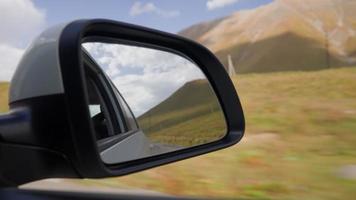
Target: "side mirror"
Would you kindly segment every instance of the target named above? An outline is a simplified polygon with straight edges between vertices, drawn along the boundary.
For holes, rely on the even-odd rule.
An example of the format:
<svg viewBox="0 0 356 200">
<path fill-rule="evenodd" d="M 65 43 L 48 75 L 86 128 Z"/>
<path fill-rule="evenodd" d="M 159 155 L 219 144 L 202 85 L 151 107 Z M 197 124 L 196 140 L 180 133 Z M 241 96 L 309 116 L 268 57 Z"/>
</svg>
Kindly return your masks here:
<svg viewBox="0 0 356 200">
<path fill-rule="evenodd" d="M 39 36 L 27 50 L 20 63 L 11 83 L 10 92 L 10 113 L 0 117 L 0 184 L 15 185 L 43 178 L 56 177 L 68 177 L 97 178 L 123 175 L 165 164 L 225 148 L 236 143 L 242 138 L 244 131 L 244 118 L 242 109 L 234 87 L 224 68 L 212 53 L 202 46 L 190 40 L 171 34 L 133 25 L 107 20 L 80 20 L 48 29 Z"/>
</svg>

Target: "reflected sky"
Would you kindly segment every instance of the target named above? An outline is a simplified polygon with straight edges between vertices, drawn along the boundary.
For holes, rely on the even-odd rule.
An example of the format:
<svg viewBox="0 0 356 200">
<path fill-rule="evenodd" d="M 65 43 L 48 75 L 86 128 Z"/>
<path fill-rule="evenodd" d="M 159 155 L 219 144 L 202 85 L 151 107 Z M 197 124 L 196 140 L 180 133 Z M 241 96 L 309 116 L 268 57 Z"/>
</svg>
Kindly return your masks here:
<svg viewBox="0 0 356 200">
<path fill-rule="evenodd" d="M 111 79 L 123 96 L 136 116 L 137 117 L 144 113 L 167 98 L 184 84 L 193 80 L 206 78 L 201 71 L 195 64 L 183 57 L 172 53 L 148 48 L 117 44 L 97 43 L 84 43 L 84 47 Z"/>
</svg>

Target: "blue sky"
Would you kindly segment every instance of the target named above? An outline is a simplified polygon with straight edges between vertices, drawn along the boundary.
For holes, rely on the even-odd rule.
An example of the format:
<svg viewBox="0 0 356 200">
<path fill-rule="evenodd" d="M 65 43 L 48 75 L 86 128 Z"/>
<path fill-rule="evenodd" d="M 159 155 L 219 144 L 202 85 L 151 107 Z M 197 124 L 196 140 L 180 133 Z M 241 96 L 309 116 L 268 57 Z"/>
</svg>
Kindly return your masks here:
<svg viewBox="0 0 356 200">
<path fill-rule="evenodd" d="M 228 15 L 237 10 L 253 8 L 266 3 L 271 2 L 271 0 L 215 0 L 215 6 L 208 8 L 208 0 L 142 0 L 138 1 L 128 0 L 114 0 L 96 1 L 80 0 L 72 1 L 66 0 L 60 1 L 38 0 L 34 0 L 35 6 L 46 11 L 46 20 L 48 25 L 49 25 L 80 18 L 107 18 L 146 26 L 166 31 L 175 33 L 193 24 L 203 21 L 209 20 Z M 151 4 L 156 9 L 148 9 L 149 11 L 134 15 L 130 15 L 130 11 L 135 4 L 140 4 L 141 7 Z"/>
<path fill-rule="evenodd" d="M 237 10 L 253 8 L 269 2 L 269 0 L 169 0 L 141 0 L 137 1 L 121 0 L 90 1 L 86 0 L 69 1 L 67 0 L 60 1 L 34 0 L 34 5 L 45 13 L 46 27 L 51 25 L 80 18 L 104 18 L 122 21 L 145 26 L 169 32 L 175 33 L 193 24 L 222 17 L 228 15 Z M 97 61 L 111 78 L 118 89 L 124 97 L 137 117 L 165 99 L 184 84 L 189 81 L 204 78 L 204 76 L 197 67 L 188 61 L 172 54 L 141 48 L 128 46 L 97 44 L 90 45 L 93 52 L 101 52 L 97 56 Z"/>
<path fill-rule="evenodd" d="M 90 18 L 104 18 L 136 24 L 168 32 L 175 33 L 196 23 L 226 16 L 238 10 L 254 8 L 272 1 L 273 0 L 102 0 L 100 1 L 88 0 L 0 0 L 0 81 L 10 81 L 18 63 L 30 42 L 45 29 L 56 24 L 66 22 L 77 19 Z"/>
</svg>

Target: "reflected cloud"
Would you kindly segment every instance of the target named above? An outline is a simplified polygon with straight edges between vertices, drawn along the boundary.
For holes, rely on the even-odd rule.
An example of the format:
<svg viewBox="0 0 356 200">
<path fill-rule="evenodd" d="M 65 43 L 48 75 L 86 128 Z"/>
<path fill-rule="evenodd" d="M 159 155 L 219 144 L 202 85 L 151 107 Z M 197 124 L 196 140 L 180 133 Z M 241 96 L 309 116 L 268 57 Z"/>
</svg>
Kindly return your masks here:
<svg viewBox="0 0 356 200">
<path fill-rule="evenodd" d="M 111 79 L 128 103 L 135 115 L 137 117 L 164 100 L 187 82 L 198 79 L 202 79 L 206 77 L 195 64 L 183 57 L 172 53 L 148 48 L 117 44 L 97 43 L 86 43 L 82 45 L 98 63 Z"/>
</svg>

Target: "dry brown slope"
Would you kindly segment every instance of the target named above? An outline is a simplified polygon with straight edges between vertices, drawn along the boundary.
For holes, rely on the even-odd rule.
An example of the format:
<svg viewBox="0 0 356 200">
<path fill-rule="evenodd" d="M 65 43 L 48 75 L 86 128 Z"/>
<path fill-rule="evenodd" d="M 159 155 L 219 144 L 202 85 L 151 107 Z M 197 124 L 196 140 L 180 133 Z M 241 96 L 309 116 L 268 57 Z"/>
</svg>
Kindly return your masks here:
<svg viewBox="0 0 356 200">
<path fill-rule="evenodd" d="M 199 37 L 197 31 L 192 38 L 205 45 L 218 55 L 222 62 L 226 64 L 227 55 L 232 54 L 233 61 L 236 65 L 237 71 L 244 72 L 279 71 L 284 69 L 289 70 L 324 68 L 355 65 L 356 61 L 356 12 L 356 1 L 344 0 L 313 0 L 309 1 L 291 0 L 276 0 L 269 4 L 250 10 L 239 11 L 227 17 L 213 23 L 204 23 L 200 25 L 195 25 L 190 29 L 201 30 Z M 182 33 L 189 32 L 189 28 Z M 190 34 L 181 34 L 188 37 Z M 209 30 L 206 30 L 208 24 Z M 271 46 L 262 45 L 267 44 Z"/>
</svg>

